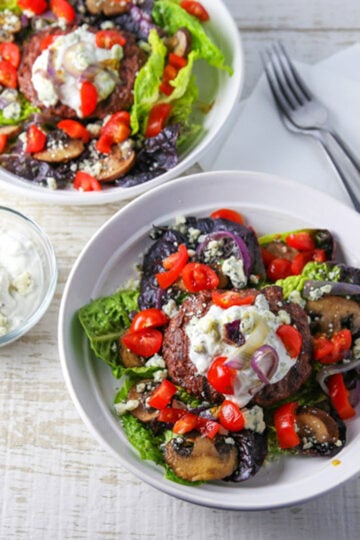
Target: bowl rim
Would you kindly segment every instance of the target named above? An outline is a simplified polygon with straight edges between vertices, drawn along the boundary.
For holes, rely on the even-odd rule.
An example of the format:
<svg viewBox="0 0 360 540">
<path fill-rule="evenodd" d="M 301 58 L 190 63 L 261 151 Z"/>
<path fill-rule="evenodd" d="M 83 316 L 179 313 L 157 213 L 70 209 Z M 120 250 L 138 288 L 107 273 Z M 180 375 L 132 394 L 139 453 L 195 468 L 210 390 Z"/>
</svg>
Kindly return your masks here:
<svg viewBox="0 0 360 540">
<path fill-rule="evenodd" d="M 41 302 L 36 310 L 29 316 L 25 320 L 23 324 L 4 335 L 0 337 L 0 347 L 10 344 L 24 335 L 37 324 L 46 312 L 54 296 L 58 278 L 58 268 L 56 256 L 54 248 L 48 236 L 45 232 L 43 228 L 38 225 L 33 219 L 21 212 L 15 209 L 1 205 L 0 206 L 0 213 L 3 212 L 13 215 L 25 224 L 26 227 L 30 226 L 32 230 L 37 236 L 44 248 L 51 267 L 51 276 L 48 287 L 44 292 Z"/>
<path fill-rule="evenodd" d="M 210 0 L 202 0 L 208 12 L 220 13 L 224 22 L 223 27 L 226 32 L 229 48 L 231 47 L 233 75 L 228 78 L 227 86 L 231 89 L 231 100 L 227 99 L 224 108 L 223 120 L 214 127 L 211 137 L 207 131 L 199 141 L 179 162 L 176 166 L 161 175 L 141 184 L 129 188 L 113 187 L 97 192 L 78 192 L 74 190 L 53 190 L 48 187 L 42 186 L 22 178 L 0 166 L 0 185 L 12 192 L 23 195 L 36 200 L 48 203 L 56 203 L 62 205 L 93 205 L 111 203 L 131 199 L 177 177 L 199 161 L 212 146 L 222 138 L 222 132 L 233 111 L 240 99 L 244 83 L 245 70 L 244 61 L 244 53 L 241 36 L 234 19 L 228 7 L 223 0 L 218 0 L 215 4 Z M 216 31 L 216 22 L 214 27 Z"/>
<path fill-rule="evenodd" d="M 301 199 L 308 198 L 322 201 L 326 219 L 319 220 L 320 222 L 332 219 L 335 211 L 345 212 L 349 226 L 360 225 L 359 215 L 347 205 L 320 191 L 276 175 L 253 171 L 215 171 L 196 174 L 180 178 L 146 193 L 121 209 L 102 225 L 84 247 L 68 276 L 60 306 L 58 324 L 58 342 L 60 361 L 66 385 L 81 418 L 95 437 L 125 468 L 144 481 L 163 492 L 189 502 L 215 508 L 234 510 L 256 510 L 280 508 L 302 503 L 327 492 L 344 483 L 357 473 L 349 463 L 349 459 L 345 460 L 343 467 L 333 467 L 325 483 L 322 476 L 318 482 L 316 477 L 322 473 L 321 465 L 312 475 L 310 483 L 308 477 L 294 481 L 295 489 L 290 483 L 284 499 L 284 485 L 245 489 L 245 495 L 238 500 L 233 490 L 233 496 L 224 496 L 223 491 L 208 491 L 179 485 L 165 480 L 161 474 L 157 475 L 144 463 L 143 468 L 111 446 L 110 442 L 105 439 L 97 422 L 89 415 L 83 400 L 84 396 L 78 395 L 78 384 L 71 378 L 71 366 L 73 359 L 67 357 L 68 346 L 65 342 L 66 328 L 71 324 L 69 317 L 74 318 L 74 312 L 66 314 L 66 303 L 72 281 L 86 253 L 93 243 L 97 243 L 107 228 L 111 228 L 121 216 L 128 216 L 141 205 L 156 200 L 161 192 L 168 192 L 180 185 L 183 189 L 190 188 L 193 182 L 219 178 L 224 180 L 234 174 L 239 182 L 243 176 L 251 182 L 260 179 L 265 194 L 263 200 L 266 200 L 266 191 L 271 189 L 271 183 L 275 181 L 279 187 L 277 191 L 282 203 L 286 202 L 286 196 L 281 191 L 291 188 L 301 193 Z M 344 457 L 351 455 L 359 443 L 357 434 L 355 445 L 344 447 Z M 291 206 L 296 207 L 296 218 L 299 218 L 298 200 L 296 198 Z M 311 215 L 313 220 L 318 208 L 312 202 Z M 262 492 L 262 501 L 260 505 L 254 491 Z M 262 203 L 257 206 L 252 204 L 257 212 L 263 208 Z M 283 214 L 293 217 L 286 206 Z M 329 472 L 331 463 L 324 465 Z M 354 243 L 351 236 L 350 245 Z M 343 228 L 345 223 L 339 222 Z"/>
</svg>

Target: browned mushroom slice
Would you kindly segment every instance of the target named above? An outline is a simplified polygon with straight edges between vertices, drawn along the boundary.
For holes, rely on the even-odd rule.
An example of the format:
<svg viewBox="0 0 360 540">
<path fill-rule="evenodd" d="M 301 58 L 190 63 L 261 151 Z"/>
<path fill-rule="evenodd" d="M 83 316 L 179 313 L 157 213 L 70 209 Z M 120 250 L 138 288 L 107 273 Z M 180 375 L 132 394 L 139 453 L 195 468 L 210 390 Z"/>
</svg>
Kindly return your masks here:
<svg viewBox="0 0 360 540">
<path fill-rule="evenodd" d="M 284 242 L 275 240 L 266 245 L 266 251 L 270 252 L 270 253 L 277 258 L 283 258 L 287 260 L 292 261 L 299 252 L 294 248 L 288 245 Z"/>
<path fill-rule="evenodd" d="M 296 422 L 298 430 L 298 434 L 301 440 L 305 439 L 307 441 L 314 444 L 335 444 L 339 438 L 339 431 L 337 423 L 330 415 L 323 410 L 318 408 L 307 406 L 299 408 L 296 414 Z"/>
<path fill-rule="evenodd" d="M 93 14 L 98 14 L 102 12 L 106 15 L 117 15 L 125 12 L 129 10 L 130 6 L 129 0 L 86 0 L 86 5 L 88 10 Z"/>
<path fill-rule="evenodd" d="M 353 335 L 360 333 L 360 305 L 355 301 L 350 299 L 337 296 L 333 296 L 329 295 L 315 301 L 308 301 L 306 305 L 306 309 L 313 321 L 317 331 L 325 333 L 330 338 L 334 333 L 345 327 L 350 329 Z"/>
<path fill-rule="evenodd" d="M 186 28 L 182 28 L 178 29 L 176 33 L 172 36 L 165 39 L 165 43 L 169 50 L 175 54 L 179 56 L 185 57 L 190 52 L 191 48 L 191 42 L 192 40 L 190 32 Z"/>
<path fill-rule="evenodd" d="M 43 151 L 34 154 L 33 157 L 38 160 L 53 163 L 57 163 L 66 162 L 77 157 L 82 153 L 84 149 L 84 145 L 82 141 L 78 139 L 72 139 L 52 148 L 49 148 Z"/>
<path fill-rule="evenodd" d="M 181 439 L 175 438 L 168 442 L 165 448 L 165 461 L 174 471 L 179 477 L 189 481 L 199 481 L 218 480 L 230 476 L 234 471 L 238 464 L 238 452 L 235 444 L 226 444 L 222 438 L 218 443 L 206 437 L 198 436 L 191 439 Z"/>
<path fill-rule="evenodd" d="M 132 387 L 128 393 L 127 400 L 135 400 L 139 402 L 138 406 L 134 409 L 129 412 L 134 416 L 142 422 L 148 423 L 156 419 L 159 413 L 159 410 L 147 406 L 147 400 L 153 391 L 155 387 L 154 381 L 150 379 L 145 379 Z"/>
<path fill-rule="evenodd" d="M 139 367 L 143 365 L 144 365 L 145 361 L 146 360 L 131 351 L 123 344 L 120 339 L 120 355 L 123 365 L 128 368 L 129 367 Z"/>
<path fill-rule="evenodd" d="M 124 155 L 122 151 L 120 146 L 116 146 L 112 153 L 107 157 L 100 161 L 101 167 L 100 173 L 97 175 L 97 179 L 101 182 L 109 182 L 121 177 L 128 172 L 133 165 L 135 160 L 135 152 L 132 150 Z"/>
<path fill-rule="evenodd" d="M 16 125 L 8 125 L 6 126 L 1 126 L 0 129 L 0 135 L 5 135 L 9 137 L 12 137 L 17 135 L 20 131 L 20 126 Z"/>
</svg>

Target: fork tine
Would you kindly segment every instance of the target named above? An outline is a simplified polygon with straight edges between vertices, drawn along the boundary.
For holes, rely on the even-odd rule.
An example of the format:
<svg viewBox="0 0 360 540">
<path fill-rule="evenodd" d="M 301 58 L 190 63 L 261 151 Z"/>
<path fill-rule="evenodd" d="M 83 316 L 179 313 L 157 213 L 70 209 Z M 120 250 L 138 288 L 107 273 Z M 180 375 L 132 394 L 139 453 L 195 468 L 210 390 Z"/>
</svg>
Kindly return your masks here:
<svg viewBox="0 0 360 540">
<path fill-rule="evenodd" d="M 276 78 L 281 88 L 284 95 L 289 102 L 294 111 L 301 103 L 298 98 L 292 87 L 289 83 L 282 65 L 280 61 L 279 55 L 273 45 L 269 50 L 270 62 Z"/>
<path fill-rule="evenodd" d="M 278 48 L 282 51 L 283 57 L 286 61 L 288 68 L 293 78 L 293 79 L 301 90 L 306 99 L 309 101 L 312 99 L 312 93 L 304 81 L 295 67 L 286 50 L 282 42 L 279 41 L 277 44 Z"/>
<path fill-rule="evenodd" d="M 277 61 L 288 86 L 291 90 L 295 97 L 299 105 L 304 105 L 308 99 L 307 95 L 303 92 L 302 88 L 299 84 L 298 80 L 294 74 L 294 68 L 289 57 L 286 53 L 285 49 L 281 46 L 279 41 L 273 45 L 273 54 Z"/>
<path fill-rule="evenodd" d="M 265 73 L 273 96 L 280 109 L 288 116 L 290 115 L 292 110 L 292 106 L 285 95 L 281 86 L 276 76 L 271 59 L 270 53 L 268 51 L 260 53 L 264 68 Z"/>
</svg>

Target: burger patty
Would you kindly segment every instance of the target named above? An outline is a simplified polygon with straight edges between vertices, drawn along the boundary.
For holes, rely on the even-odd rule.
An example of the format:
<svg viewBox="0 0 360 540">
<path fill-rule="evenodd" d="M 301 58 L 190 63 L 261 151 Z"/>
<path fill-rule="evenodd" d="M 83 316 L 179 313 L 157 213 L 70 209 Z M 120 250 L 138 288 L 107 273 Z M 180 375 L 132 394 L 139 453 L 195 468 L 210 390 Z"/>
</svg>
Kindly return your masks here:
<svg viewBox="0 0 360 540">
<path fill-rule="evenodd" d="M 190 344 L 185 329 L 190 320 L 194 316 L 198 318 L 203 317 L 211 307 L 211 292 L 202 292 L 197 295 L 193 295 L 185 300 L 176 316 L 172 318 L 164 334 L 163 349 L 163 356 L 171 379 L 190 393 L 202 399 L 215 403 L 221 403 L 224 399 L 224 395 L 216 391 L 210 384 L 205 376 L 198 373 L 195 366 L 189 357 Z M 261 406 L 268 406 L 288 397 L 300 388 L 310 375 L 311 369 L 310 361 L 311 357 L 311 338 L 307 315 L 299 305 L 284 301 L 281 288 L 276 286 L 270 286 L 261 291 L 269 302 L 270 310 L 276 314 L 281 309 L 287 311 L 291 317 L 291 321 L 302 334 L 303 340 L 301 352 L 295 364 L 288 372 L 285 377 L 276 383 L 267 385 L 255 396 L 253 402 Z"/>
<path fill-rule="evenodd" d="M 126 43 L 123 48 L 124 55 L 120 63 L 119 72 L 120 81 L 108 98 L 99 102 L 94 112 L 90 117 L 103 119 L 108 115 L 123 110 L 128 110 L 133 103 L 133 90 L 135 78 L 139 70 L 144 64 L 146 60 L 146 55 L 144 51 L 139 48 L 133 35 L 122 30 L 121 33 L 126 39 Z M 63 35 L 74 31 L 76 27 L 64 31 L 57 27 L 49 29 L 46 29 L 38 32 L 25 41 L 22 48 L 22 59 L 19 67 L 18 74 L 19 89 L 32 104 L 40 108 L 44 113 L 64 118 L 77 118 L 77 114 L 75 110 L 59 102 L 54 106 L 50 107 L 46 107 L 39 101 L 37 93 L 31 81 L 32 75 L 32 67 L 35 61 L 42 51 L 41 46 L 42 40 L 49 35 Z M 90 31 L 96 32 L 96 29 L 90 27 Z"/>
</svg>

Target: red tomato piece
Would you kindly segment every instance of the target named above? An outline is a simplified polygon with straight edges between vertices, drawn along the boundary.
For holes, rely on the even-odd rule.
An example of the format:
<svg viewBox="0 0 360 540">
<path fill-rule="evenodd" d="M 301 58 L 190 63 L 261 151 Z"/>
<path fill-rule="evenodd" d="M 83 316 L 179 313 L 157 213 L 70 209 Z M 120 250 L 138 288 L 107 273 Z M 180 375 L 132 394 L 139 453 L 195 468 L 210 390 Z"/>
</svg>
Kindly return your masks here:
<svg viewBox="0 0 360 540">
<path fill-rule="evenodd" d="M 172 65 L 171 64 L 167 64 L 164 69 L 163 76 L 163 81 L 166 82 L 170 81 L 176 78 L 176 77 L 178 73 L 178 69 Z"/>
<path fill-rule="evenodd" d="M 41 152 L 45 148 L 46 142 L 46 136 L 44 132 L 34 124 L 31 124 L 27 131 L 26 143 L 25 152 L 28 153 L 32 153 Z"/>
<path fill-rule="evenodd" d="M 136 314 L 133 319 L 130 327 L 130 331 L 135 331 L 140 330 L 146 328 L 151 328 L 160 327 L 166 325 L 168 321 L 168 317 L 164 312 L 159 309 L 155 308 L 149 308 L 141 311 Z"/>
<path fill-rule="evenodd" d="M 243 415 L 238 405 L 230 400 L 224 400 L 221 405 L 219 416 L 219 420 L 221 425 L 226 429 L 234 432 L 241 431 L 245 426 L 245 420 Z"/>
<path fill-rule="evenodd" d="M 101 153 L 106 154 L 110 154 L 112 150 L 113 141 L 112 141 L 111 137 L 110 137 L 106 135 L 101 135 L 99 139 L 97 140 L 95 145 L 97 150 Z"/>
<path fill-rule="evenodd" d="M 177 390 L 176 386 L 167 379 L 165 379 L 152 393 L 148 400 L 148 404 L 152 407 L 158 409 L 164 409 L 170 402 L 173 396 L 176 394 Z"/>
<path fill-rule="evenodd" d="M 236 377 L 236 370 L 226 365 L 227 357 L 217 357 L 212 362 L 207 373 L 207 378 L 210 384 L 219 392 L 224 394 L 233 395 L 234 393 L 234 385 Z"/>
<path fill-rule="evenodd" d="M 305 252 L 298 253 L 291 262 L 291 273 L 294 275 L 300 275 L 305 265 L 309 262 L 313 260 L 313 252 L 309 251 L 303 251 Z"/>
<path fill-rule="evenodd" d="M 129 331 L 124 334 L 121 339 L 123 344 L 131 351 L 140 356 L 147 357 L 153 356 L 155 354 L 160 350 L 162 344 L 163 338 L 162 334 L 159 330 L 152 328 L 145 328 L 135 332 Z"/>
<path fill-rule="evenodd" d="M 172 108 L 172 104 L 161 103 L 154 106 L 151 110 L 149 116 L 145 133 L 145 137 L 148 138 L 153 137 L 159 134 L 165 126 L 166 122 L 170 115 Z"/>
<path fill-rule="evenodd" d="M 6 146 L 8 137 L 7 136 L 6 134 L 0 134 L 0 153 L 2 153 Z"/>
<path fill-rule="evenodd" d="M 75 177 L 73 181 L 73 185 L 75 189 L 86 192 L 91 191 L 100 191 L 102 188 L 100 182 L 96 178 L 89 174 L 82 171 L 77 171 Z"/>
<path fill-rule="evenodd" d="M 88 116 L 94 112 L 97 106 L 98 94 L 96 87 L 92 83 L 88 81 L 84 81 L 81 86 L 80 92 L 81 108 L 82 116 L 84 117 Z"/>
<path fill-rule="evenodd" d="M 350 330 L 345 328 L 340 330 L 332 335 L 331 340 L 334 346 L 334 350 L 337 357 L 339 361 L 343 359 L 345 353 L 349 351 L 352 345 L 352 334 Z"/>
<path fill-rule="evenodd" d="M 179 434 L 184 434 L 189 432 L 197 428 L 198 424 L 198 416 L 192 413 L 187 413 L 181 417 L 174 425 L 173 428 L 173 432 Z"/>
<path fill-rule="evenodd" d="M 290 402 L 280 407 L 275 411 L 274 418 L 274 424 L 280 448 L 285 449 L 294 448 L 300 444 L 300 439 L 296 431 L 296 411 L 298 407 L 298 402 Z"/>
<path fill-rule="evenodd" d="M 190 292 L 199 292 L 199 291 L 216 289 L 219 283 L 219 278 L 215 271 L 207 265 L 202 263 L 193 262 L 187 264 L 182 271 L 182 277 L 185 288 Z"/>
<path fill-rule="evenodd" d="M 315 243 L 309 232 L 304 231 L 300 231 L 298 232 L 290 233 L 285 239 L 285 243 L 289 246 L 294 248 L 300 251 L 313 251 L 316 247 Z"/>
<path fill-rule="evenodd" d="M 188 62 L 186 58 L 182 56 L 180 56 L 174 53 L 170 52 L 168 58 L 168 63 L 172 66 L 173 66 L 179 70 L 187 65 Z"/>
<path fill-rule="evenodd" d="M 323 249 L 318 249 L 318 248 L 313 250 L 313 255 L 312 259 L 313 261 L 321 263 L 321 262 L 325 262 L 327 259 L 326 251 Z"/>
<path fill-rule="evenodd" d="M 188 260 L 189 255 L 185 244 L 180 244 L 179 248 L 177 253 L 172 255 L 176 255 L 176 259 L 174 263 L 171 268 L 165 272 L 157 273 L 155 276 L 159 284 L 162 289 L 166 289 L 172 285 L 180 276 L 182 271 L 186 264 Z"/>
<path fill-rule="evenodd" d="M 167 96 L 169 96 L 173 93 L 174 89 L 175 88 L 166 81 L 164 81 L 160 84 L 159 88 L 162 93 Z"/>
<path fill-rule="evenodd" d="M 237 223 L 244 224 L 245 220 L 241 213 L 238 212 L 234 210 L 226 208 L 221 208 L 212 212 L 210 215 L 211 218 L 216 219 L 224 219 Z"/>
<path fill-rule="evenodd" d="M 353 417 L 356 413 L 349 400 L 349 392 L 345 385 L 343 376 L 340 372 L 329 377 L 327 381 L 327 385 L 329 390 L 329 395 L 332 403 L 338 414 L 339 414 L 340 418 L 344 420 Z"/>
<path fill-rule="evenodd" d="M 266 268 L 276 257 L 276 256 L 265 248 L 261 247 L 261 251 L 263 262 Z"/>
<path fill-rule="evenodd" d="M 298 357 L 301 351 L 302 347 L 302 335 L 295 327 L 291 325 L 284 324 L 279 326 L 276 333 L 283 343 L 286 350 L 290 357 L 294 358 Z"/>
<path fill-rule="evenodd" d="M 200 21 L 205 22 L 209 20 L 210 18 L 209 14 L 205 8 L 200 2 L 192 0 L 183 0 L 180 2 L 180 6 L 191 15 L 194 16 L 200 20 Z"/>
<path fill-rule="evenodd" d="M 246 290 L 237 291 L 229 290 L 214 290 L 212 293 L 212 300 L 214 304 L 224 309 L 226 309 L 232 306 L 252 305 L 258 293 L 259 292 L 253 289 Z"/>
<path fill-rule="evenodd" d="M 333 356 L 334 346 L 330 339 L 326 338 L 326 336 L 319 336 L 312 339 L 313 351 L 313 357 L 314 359 L 323 363 L 328 363 L 326 359 Z"/>
<path fill-rule="evenodd" d="M 0 60 L 0 84 L 6 87 L 15 89 L 17 86 L 17 72 L 15 67 L 11 63 L 6 60 Z"/>
<path fill-rule="evenodd" d="M 199 432 L 203 435 L 211 439 L 212 439 L 216 436 L 219 431 L 221 427 L 219 423 L 213 420 L 209 420 L 201 417 L 198 417 L 197 425 L 196 427 Z"/>
<path fill-rule="evenodd" d="M 126 43 L 126 38 L 120 33 L 118 31 L 109 29 L 110 30 L 101 30 L 96 33 L 96 43 L 97 47 L 101 48 L 110 49 L 115 45 L 120 45 L 122 48 Z"/>
<path fill-rule="evenodd" d="M 343 359 L 346 353 L 350 350 L 352 343 L 352 335 L 350 329 L 343 329 L 333 334 L 330 340 L 325 336 L 321 336 L 313 338 L 313 358 L 323 364 L 331 364 L 339 362 Z"/>
<path fill-rule="evenodd" d="M 77 121 L 69 119 L 65 119 L 57 123 L 57 127 L 61 130 L 65 132 L 68 136 L 74 139 L 82 139 L 85 144 L 90 140 L 90 134 L 84 125 Z"/>
<path fill-rule="evenodd" d="M 66 20 L 66 22 L 70 23 L 74 21 L 76 17 L 76 13 L 72 5 L 66 0 L 50 0 L 50 9 L 58 18 L 62 18 Z"/>
<path fill-rule="evenodd" d="M 46 0 L 18 0 L 18 5 L 21 9 L 25 11 L 26 10 L 32 11 L 35 15 L 39 15 L 45 12 L 48 8 Z"/>
<path fill-rule="evenodd" d="M 130 122 L 128 118 L 130 114 L 125 111 L 121 111 L 123 112 L 113 114 L 103 127 L 100 133 L 109 137 L 113 142 L 113 144 L 122 142 L 126 140 L 131 134 L 131 130 L 129 126 Z"/>
<path fill-rule="evenodd" d="M 266 270 L 268 278 L 272 281 L 276 281 L 279 279 L 284 279 L 292 274 L 291 267 L 291 263 L 289 260 L 282 258 L 274 258 L 268 265 Z"/>
<path fill-rule="evenodd" d="M 171 407 L 166 407 L 161 410 L 160 410 L 159 414 L 157 417 L 157 421 L 173 424 L 188 412 L 187 411 L 186 409 L 175 408 Z"/>
<path fill-rule="evenodd" d="M 15 69 L 19 67 L 21 57 L 20 48 L 15 43 L 9 42 L 4 42 L 0 44 L 0 55 L 2 59 L 8 61 Z"/>
<path fill-rule="evenodd" d="M 45 36 L 41 41 L 40 47 L 41 51 L 46 50 L 49 46 L 53 44 L 57 37 L 59 37 L 59 35 L 57 34 L 50 34 L 52 35 Z"/>
</svg>

